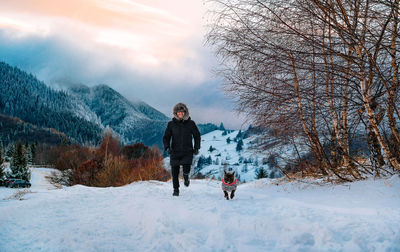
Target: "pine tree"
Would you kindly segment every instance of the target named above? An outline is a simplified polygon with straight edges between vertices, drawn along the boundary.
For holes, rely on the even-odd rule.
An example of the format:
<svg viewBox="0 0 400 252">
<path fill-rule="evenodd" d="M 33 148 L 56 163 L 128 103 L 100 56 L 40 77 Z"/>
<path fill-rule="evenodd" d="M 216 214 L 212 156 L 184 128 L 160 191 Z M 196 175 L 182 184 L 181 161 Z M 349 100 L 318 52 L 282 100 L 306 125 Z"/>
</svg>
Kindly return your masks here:
<svg viewBox="0 0 400 252">
<path fill-rule="evenodd" d="M 275 174 L 272 170 L 269 176 L 269 178 L 273 178 L 272 179 L 276 177 L 276 175 Z"/>
<path fill-rule="evenodd" d="M 2 147 L 0 144 L 0 179 L 1 179 L 3 178 L 5 174 L 4 173 L 4 168 L 3 163 L 4 161 L 2 153 Z"/>
<path fill-rule="evenodd" d="M 208 150 L 210 153 L 214 151 L 215 150 L 217 150 L 211 146 L 213 145 L 210 145 L 209 150 Z"/>
<path fill-rule="evenodd" d="M 14 152 L 14 144 L 10 143 L 8 146 L 6 153 L 6 155 L 9 159 L 10 158 L 13 156 Z"/>
<path fill-rule="evenodd" d="M 209 156 L 206 160 L 206 163 L 209 165 L 213 164 L 212 163 L 212 159 L 210 155 Z"/>
<path fill-rule="evenodd" d="M 267 178 L 268 178 L 268 176 L 267 171 L 263 168 L 265 167 L 260 167 L 262 168 L 257 169 L 255 173 L 256 176 L 255 177 L 256 179 Z"/>
<path fill-rule="evenodd" d="M 31 166 L 32 162 L 32 154 L 31 149 L 29 144 L 24 146 L 26 147 L 25 148 L 27 156 L 27 160 L 28 164 L 30 164 Z"/>
<path fill-rule="evenodd" d="M 231 140 L 229 136 L 226 140 L 227 144 L 230 144 Z"/>
<path fill-rule="evenodd" d="M 28 161 L 26 151 L 24 147 L 21 142 L 18 142 L 15 146 L 15 150 L 10 163 L 11 175 L 12 177 L 22 179 L 29 181 L 31 176 L 29 169 L 27 165 Z"/>
<path fill-rule="evenodd" d="M 239 152 L 243 150 L 243 142 L 241 139 L 237 142 L 236 151 L 238 151 Z"/>
<path fill-rule="evenodd" d="M 31 160 L 28 161 L 32 164 L 33 164 L 35 159 L 37 147 L 37 142 L 33 143 L 30 146 Z"/>
<path fill-rule="evenodd" d="M 242 131 L 240 129 L 239 131 L 235 138 L 238 139 L 242 139 L 243 135 Z"/>
<path fill-rule="evenodd" d="M 243 173 L 247 173 L 248 171 L 248 166 L 246 163 L 242 168 L 241 172 Z"/>
<path fill-rule="evenodd" d="M 201 155 L 198 160 L 197 166 L 200 170 L 202 168 L 205 162 L 205 157 L 202 155 Z"/>
<path fill-rule="evenodd" d="M 225 132 L 225 128 L 222 122 L 221 123 L 219 127 L 219 130 L 224 130 Z"/>
</svg>

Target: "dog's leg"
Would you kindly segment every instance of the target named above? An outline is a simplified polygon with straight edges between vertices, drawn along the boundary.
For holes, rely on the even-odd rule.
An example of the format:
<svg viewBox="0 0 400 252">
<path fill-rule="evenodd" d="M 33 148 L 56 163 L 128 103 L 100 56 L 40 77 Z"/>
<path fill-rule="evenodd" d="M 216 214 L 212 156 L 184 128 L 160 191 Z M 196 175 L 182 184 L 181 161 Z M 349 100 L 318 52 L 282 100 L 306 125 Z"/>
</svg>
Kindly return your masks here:
<svg viewBox="0 0 400 252">
<path fill-rule="evenodd" d="M 229 200 L 229 196 L 227 191 L 224 191 L 225 198 L 228 200 Z"/>
<path fill-rule="evenodd" d="M 235 195 L 235 191 L 234 189 L 231 193 L 230 197 L 232 200 Z"/>
</svg>

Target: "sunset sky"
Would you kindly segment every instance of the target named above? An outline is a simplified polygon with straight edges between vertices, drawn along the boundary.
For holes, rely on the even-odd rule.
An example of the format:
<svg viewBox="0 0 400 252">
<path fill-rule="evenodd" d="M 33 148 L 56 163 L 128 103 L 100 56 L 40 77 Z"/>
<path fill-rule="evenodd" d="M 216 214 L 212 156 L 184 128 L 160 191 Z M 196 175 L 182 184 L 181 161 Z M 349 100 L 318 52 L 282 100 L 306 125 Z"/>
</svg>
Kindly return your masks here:
<svg viewBox="0 0 400 252">
<path fill-rule="evenodd" d="M 57 88 L 63 88 L 72 84 L 81 83 L 91 86 L 102 83 L 109 85 L 132 101 L 139 99 L 144 101 L 169 116 L 174 105 L 178 102 L 185 102 L 189 107 L 192 119 L 199 123 L 213 122 L 218 124 L 222 121 L 228 127 L 240 129 L 242 121 L 233 110 L 234 105 L 221 91 L 221 81 L 211 72 L 218 64 L 210 48 L 204 46 L 205 20 L 206 9 L 211 7 L 202 0 L 72 0 L 65 1 L 45 0 L 0 0 L 0 60 L 34 74 L 47 84 Z"/>
</svg>

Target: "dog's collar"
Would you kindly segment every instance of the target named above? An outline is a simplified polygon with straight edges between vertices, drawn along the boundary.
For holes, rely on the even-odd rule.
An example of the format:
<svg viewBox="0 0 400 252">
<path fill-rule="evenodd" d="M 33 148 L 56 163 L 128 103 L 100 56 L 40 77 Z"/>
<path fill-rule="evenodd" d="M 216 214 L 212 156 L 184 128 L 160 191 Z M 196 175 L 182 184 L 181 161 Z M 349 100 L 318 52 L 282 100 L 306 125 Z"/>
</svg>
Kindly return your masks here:
<svg viewBox="0 0 400 252">
<path fill-rule="evenodd" d="M 225 185 L 229 185 L 227 186 L 236 184 L 237 180 L 235 177 L 235 181 L 229 184 L 224 181 L 224 179 L 222 179 L 222 183 Z"/>
</svg>

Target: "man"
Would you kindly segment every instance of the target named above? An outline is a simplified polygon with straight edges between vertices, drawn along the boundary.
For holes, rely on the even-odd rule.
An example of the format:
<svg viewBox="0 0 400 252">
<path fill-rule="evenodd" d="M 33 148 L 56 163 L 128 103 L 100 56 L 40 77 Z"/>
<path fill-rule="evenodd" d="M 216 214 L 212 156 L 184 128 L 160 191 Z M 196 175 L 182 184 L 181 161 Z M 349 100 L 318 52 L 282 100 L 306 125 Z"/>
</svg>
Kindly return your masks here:
<svg viewBox="0 0 400 252">
<path fill-rule="evenodd" d="M 200 148 L 200 133 L 195 123 L 189 116 L 189 111 L 186 105 L 182 103 L 177 103 L 173 109 L 173 119 L 169 122 L 164 134 L 163 140 L 164 148 L 170 155 L 170 161 L 174 192 L 173 191 L 173 196 L 179 196 L 179 176 L 180 166 L 183 166 L 184 185 L 188 187 L 190 182 L 189 179 L 189 175 L 193 158 L 193 154 L 197 155 Z M 193 145 L 192 138 L 194 138 L 194 147 Z"/>
</svg>

